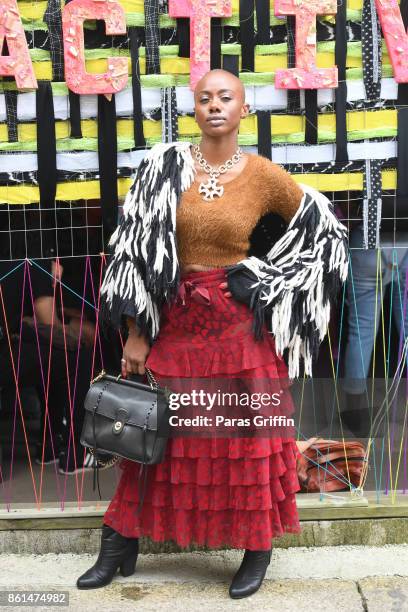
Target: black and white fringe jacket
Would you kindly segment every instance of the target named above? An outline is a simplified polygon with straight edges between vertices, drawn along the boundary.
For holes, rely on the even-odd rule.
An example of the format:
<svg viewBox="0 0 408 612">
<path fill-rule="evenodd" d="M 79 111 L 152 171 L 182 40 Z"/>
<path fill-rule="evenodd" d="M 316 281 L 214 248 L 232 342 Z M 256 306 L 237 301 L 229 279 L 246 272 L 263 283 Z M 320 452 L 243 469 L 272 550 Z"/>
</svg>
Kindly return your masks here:
<svg viewBox="0 0 408 612">
<path fill-rule="evenodd" d="M 312 361 L 316 357 L 319 345 L 327 333 L 331 304 L 347 276 L 348 266 L 347 231 L 332 212 L 332 205 L 326 197 L 310 187 L 301 185 L 304 194 L 299 207 L 281 238 L 270 246 L 270 250 L 262 259 L 250 256 L 227 269 L 228 283 L 233 296 L 248 303 L 254 314 L 254 331 L 256 339 L 260 337 L 265 323 L 269 332 L 274 335 L 277 354 L 282 355 L 287 348 L 289 378 L 299 377 L 300 358 L 304 359 L 305 375 L 312 375 Z M 182 192 L 188 189 L 194 180 L 194 165 L 188 141 L 169 144 L 158 144 L 151 149 L 138 167 L 134 181 L 126 197 L 120 222 L 109 243 L 112 251 L 101 289 L 101 312 L 103 317 L 116 327 L 123 325 L 123 315 L 131 316 L 152 343 L 159 333 L 161 307 L 166 302 L 171 302 L 177 293 L 180 277 L 176 238 L 176 210 Z"/>
</svg>

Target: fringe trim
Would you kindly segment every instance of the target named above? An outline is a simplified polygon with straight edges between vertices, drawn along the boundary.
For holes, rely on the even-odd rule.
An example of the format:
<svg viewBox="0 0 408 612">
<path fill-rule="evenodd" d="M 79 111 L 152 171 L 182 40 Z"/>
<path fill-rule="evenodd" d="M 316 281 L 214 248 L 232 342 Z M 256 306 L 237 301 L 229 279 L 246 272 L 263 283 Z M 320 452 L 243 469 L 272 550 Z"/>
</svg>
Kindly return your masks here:
<svg viewBox="0 0 408 612">
<path fill-rule="evenodd" d="M 263 260 L 255 257 L 249 257 L 230 269 L 230 273 L 237 273 L 245 267 L 253 272 L 254 282 L 251 288 L 254 292 L 251 307 L 254 312 L 254 332 L 259 336 L 264 317 L 270 332 L 274 334 L 277 354 L 282 355 L 286 348 L 289 352 L 289 378 L 299 377 L 300 358 L 303 357 L 306 375 L 312 375 L 312 361 L 317 355 L 319 345 L 326 335 L 330 318 L 330 303 L 336 299 L 341 285 L 347 279 L 348 265 L 347 230 L 338 220 L 332 211 L 331 203 L 322 193 L 302 184 L 304 194 L 298 210 L 292 219 L 285 234 L 272 248 Z"/>
<path fill-rule="evenodd" d="M 176 211 L 181 193 L 190 187 L 194 179 L 194 165 L 190 152 L 190 143 L 181 142 L 166 144 L 157 144 L 148 153 L 138 167 L 134 181 L 126 197 L 120 221 L 108 244 L 113 250 L 104 278 L 101 290 L 101 315 L 116 327 L 121 327 L 123 314 L 127 314 L 134 317 L 139 328 L 153 341 L 157 336 L 159 330 L 160 310 L 163 301 L 168 301 L 176 294 L 180 276 L 175 234 L 176 224 Z"/>
</svg>

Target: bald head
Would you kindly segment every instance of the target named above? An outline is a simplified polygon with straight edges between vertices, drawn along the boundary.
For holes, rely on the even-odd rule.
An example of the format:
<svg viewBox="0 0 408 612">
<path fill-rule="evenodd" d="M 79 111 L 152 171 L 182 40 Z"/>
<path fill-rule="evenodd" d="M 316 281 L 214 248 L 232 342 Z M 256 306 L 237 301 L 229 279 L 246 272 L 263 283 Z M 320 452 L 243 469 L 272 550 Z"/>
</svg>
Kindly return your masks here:
<svg viewBox="0 0 408 612">
<path fill-rule="evenodd" d="M 195 88 L 194 93 L 195 98 L 201 92 L 209 89 L 220 88 L 222 87 L 235 92 L 244 105 L 245 101 L 245 89 L 240 79 L 230 72 L 222 69 L 215 69 L 206 73 L 198 82 Z"/>
<path fill-rule="evenodd" d="M 198 82 L 194 92 L 194 109 L 196 121 L 203 135 L 213 138 L 218 137 L 224 137 L 229 134 L 235 139 L 238 132 L 241 119 L 245 118 L 249 111 L 249 105 L 245 103 L 245 88 L 239 79 L 227 70 L 215 69 L 205 74 Z"/>
</svg>

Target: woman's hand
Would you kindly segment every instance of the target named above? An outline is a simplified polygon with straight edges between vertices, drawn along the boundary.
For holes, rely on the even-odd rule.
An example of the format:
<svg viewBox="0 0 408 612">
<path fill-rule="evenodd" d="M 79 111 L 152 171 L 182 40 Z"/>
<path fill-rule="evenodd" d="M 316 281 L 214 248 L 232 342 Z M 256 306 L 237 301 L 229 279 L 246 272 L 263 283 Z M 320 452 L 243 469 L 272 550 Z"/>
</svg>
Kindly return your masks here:
<svg viewBox="0 0 408 612">
<path fill-rule="evenodd" d="M 224 296 L 227 298 L 231 298 L 232 296 L 231 292 L 229 291 L 228 290 L 228 283 L 226 282 L 224 282 L 220 284 L 219 287 L 221 289 L 224 291 Z"/>
<path fill-rule="evenodd" d="M 51 273 L 53 277 L 52 286 L 55 287 L 56 282 L 61 282 L 62 277 L 63 273 L 63 266 L 58 262 L 53 260 L 51 263 Z"/>
<path fill-rule="evenodd" d="M 150 346 L 148 341 L 144 335 L 138 335 L 136 331 L 131 330 L 123 350 L 123 356 L 121 362 L 122 377 L 127 378 L 128 374 L 134 374 L 145 375 L 145 363 L 150 350 Z"/>
</svg>

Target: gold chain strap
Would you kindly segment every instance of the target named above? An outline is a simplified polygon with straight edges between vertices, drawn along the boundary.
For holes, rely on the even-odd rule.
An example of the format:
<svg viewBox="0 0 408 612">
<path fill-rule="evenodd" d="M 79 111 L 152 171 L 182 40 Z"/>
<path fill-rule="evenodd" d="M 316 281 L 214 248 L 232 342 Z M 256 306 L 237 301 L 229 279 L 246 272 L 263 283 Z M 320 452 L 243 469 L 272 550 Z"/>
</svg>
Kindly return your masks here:
<svg viewBox="0 0 408 612">
<path fill-rule="evenodd" d="M 153 391 L 154 390 L 158 390 L 159 388 L 159 386 L 153 374 L 149 368 L 145 367 L 146 372 L 149 383 Z"/>
<path fill-rule="evenodd" d="M 93 451 L 93 448 L 89 447 L 88 449 L 91 455 L 95 457 L 100 467 L 104 469 L 104 468 L 108 468 L 112 467 L 119 461 L 120 457 L 116 455 L 113 456 L 109 459 L 105 461 L 101 461 L 100 459 L 96 457 Z"/>
</svg>

